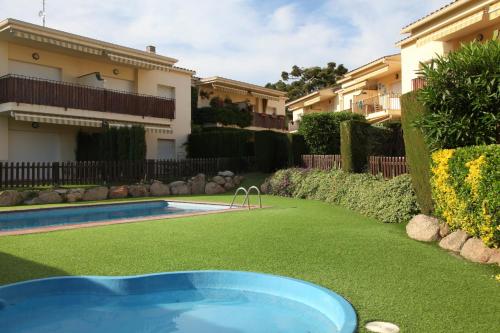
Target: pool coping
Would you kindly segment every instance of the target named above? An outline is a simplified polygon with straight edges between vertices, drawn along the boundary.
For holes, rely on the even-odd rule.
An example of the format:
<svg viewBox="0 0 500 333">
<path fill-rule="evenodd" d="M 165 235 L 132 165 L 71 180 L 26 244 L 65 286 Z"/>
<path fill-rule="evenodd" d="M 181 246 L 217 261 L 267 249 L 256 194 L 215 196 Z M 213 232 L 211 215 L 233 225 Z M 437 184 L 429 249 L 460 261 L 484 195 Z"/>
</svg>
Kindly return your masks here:
<svg viewBox="0 0 500 333">
<path fill-rule="evenodd" d="M 52 226 L 46 226 L 26 229 L 22 229 L 7 231 L 0 231 L 0 236 L 12 236 L 51 232 L 53 231 L 68 230 L 93 227 L 105 226 L 117 224 L 133 223 L 159 220 L 177 218 L 198 216 L 239 211 L 247 211 L 258 206 L 252 205 L 250 207 L 241 205 L 234 205 L 236 208 L 214 210 L 208 211 L 183 214 L 173 214 L 134 218 L 110 220 L 105 220 L 97 222 L 92 222 L 72 224 Z M 224 206 L 230 206 L 226 203 L 203 201 L 193 201 L 170 199 L 158 199 L 152 200 L 137 200 L 109 203 L 104 202 L 51 207 L 35 208 L 19 209 L 11 212 L 34 211 L 39 211 L 62 208 L 85 207 L 94 207 L 104 205 L 108 205 L 151 202 L 165 201 L 170 202 L 197 204 L 206 204 Z M 3 211 L 3 213 L 11 213 L 7 211 Z"/>
</svg>

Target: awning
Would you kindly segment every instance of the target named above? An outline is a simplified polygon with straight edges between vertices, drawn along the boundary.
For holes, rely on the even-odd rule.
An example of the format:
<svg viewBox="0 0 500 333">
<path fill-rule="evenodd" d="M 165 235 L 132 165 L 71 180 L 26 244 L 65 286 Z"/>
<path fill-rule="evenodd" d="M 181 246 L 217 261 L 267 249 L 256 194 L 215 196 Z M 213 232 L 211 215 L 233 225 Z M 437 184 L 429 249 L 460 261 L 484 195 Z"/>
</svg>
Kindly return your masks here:
<svg viewBox="0 0 500 333">
<path fill-rule="evenodd" d="M 463 29 L 476 23 L 482 21 L 483 17 L 483 10 L 477 13 L 464 18 L 458 21 L 443 28 L 417 40 L 417 46 L 420 46 L 428 42 L 438 40 Z"/>
<path fill-rule="evenodd" d="M 277 97 L 264 94 L 253 92 L 251 92 L 251 95 L 258 98 L 266 99 L 275 101 L 279 101 L 279 98 Z"/>
<path fill-rule="evenodd" d="M 492 20 L 498 17 L 500 17 L 500 1 L 491 5 L 490 5 L 488 13 L 489 13 L 489 20 Z"/>
<path fill-rule="evenodd" d="M 120 55 L 109 53 L 107 55 L 112 61 L 141 68 L 149 69 L 166 71 L 170 71 L 171 68 L 167 66 L 161 65 L 146 61 Z"/>
<path fill-rule="evenodd" d="M 91 54 L 96 55 L 102 55 L 102 50 L 101 50 L 80 44 L 71 42 L 63 41 L 48 37 L 38 34 L 17 30 L 12 30 L 13 37 L 21 38 L 48 44 L 77 51 Z"/>
<path fill-rule="evenodd" d="M 156 126 L 140 124 L 126 123 L 109 123 L 109 127 L 121 128 L 124 127 L 131 127 L 135 125 L 138 126 L 143 126 L 146 132 L 150 133 L 159 134 L 172 134 L 173 132 L 172 128 L 168 126 Z"/>
<path fill-rule="evenodd" d="M 228 87 L 215 84 L 211 85 L 213 86 L 214 90 L 240 95 L 242 95 L 244 96 L 248 95 L 248 91 L 246 90 Z"/>
<path fill-rule="evenodd" d="M 22 121 L 32 122 L 45 123 L 65 125 L 73 126 L 90 127 L 102 127 L 102 120 L 97 120 L 81 118 L 70 117 L 58 116 L 46 115 L 32 114 L 26 113 L 12 112 L 11 115 L 15 120 Z"/>
</svg>

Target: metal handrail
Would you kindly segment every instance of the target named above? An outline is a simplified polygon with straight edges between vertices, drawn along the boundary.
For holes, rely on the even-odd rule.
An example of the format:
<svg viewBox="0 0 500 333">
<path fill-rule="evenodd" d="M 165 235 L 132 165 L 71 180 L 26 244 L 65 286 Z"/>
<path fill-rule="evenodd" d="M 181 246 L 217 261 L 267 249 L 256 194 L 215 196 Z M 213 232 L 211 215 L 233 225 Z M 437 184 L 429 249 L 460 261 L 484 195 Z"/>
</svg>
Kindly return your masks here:
<svg viewBox="0 0 500 333">
<path fill-rule="evenodd" d="M 243 187 L 239 187 L 236 191 L 233 197 L 232 201 L 230 205 L 230 208 L 232 208 L 234 204 L 235 200 L 237 196 L 241 189 L 245 194 L 245 199 L 242 206 L 244 206 L 246 199 L 248 195 L 248 191 Z M 250 206 L 248 206 L 248 209 L 250 209 Z"/>
<path fill-rule="evenodd" d="M 243 203 L 243 207 L 244 206 L 248 199 L 248 206 L 250 210 L 250 199 L 249 194 L 250 194 L 252 189 L 255 189 L 257 193 L 259 200 L 259 208 L 262 208 L 261 194 L 259 188 L 255 186 L 251 186 L 246 192 L 247 192 L 245 199 Z"/>
</svg>

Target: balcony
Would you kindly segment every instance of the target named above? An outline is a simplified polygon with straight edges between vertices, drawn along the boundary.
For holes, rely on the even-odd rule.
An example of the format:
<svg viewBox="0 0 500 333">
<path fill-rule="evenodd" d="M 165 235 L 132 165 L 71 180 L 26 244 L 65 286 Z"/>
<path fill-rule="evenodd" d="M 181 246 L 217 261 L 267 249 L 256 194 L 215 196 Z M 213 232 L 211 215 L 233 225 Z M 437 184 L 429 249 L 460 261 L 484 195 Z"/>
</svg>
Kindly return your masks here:
<svg viewBox="0 0 500 333">
<path fill-rule="evenodd" d="M 400 116 L 401 112 L 400 99 L 400 93 L 389 93 L 380 95 L 379 94 L 373 95 L 369 97 L 364 97 L 364 95 L 355 96 L 353 103 L 352 110 L 355 113 L 361 114 L 365 116 L 369 121 L 373 119 L 385 118 L 395 116 Z"/>
<path fill-rule="evenodd" d="M 269 115 L 264 113 L 260 113 L 252 112 L 252 125 L 250 126 L 270 129 L 274 129 L 286 131 L 287 129 L 285 120 L 285 116 L 277 115 Z"/>
<path fill-rule="evenodd" d="M 412 89 L 412 91 L 416 91 L 421 89 L 425 87 L 426 83 L 425 79 L 421 77 L 416 78 L 412 79 L 411 83 Z"/>
<path fill-rule="evenodd" d="M 58 107 L 62 107 L 68 109 L 76 109 L 114 113 L 145 117 L 152 117 L 168 119 L 175 119 L 175 100 L 154 96 L 137 94 L 63 82 L 46 80 L 16 75 L 7 75 L 0 77 L 0 103 L 6 103 L 11 102 Z"/>
</svg>

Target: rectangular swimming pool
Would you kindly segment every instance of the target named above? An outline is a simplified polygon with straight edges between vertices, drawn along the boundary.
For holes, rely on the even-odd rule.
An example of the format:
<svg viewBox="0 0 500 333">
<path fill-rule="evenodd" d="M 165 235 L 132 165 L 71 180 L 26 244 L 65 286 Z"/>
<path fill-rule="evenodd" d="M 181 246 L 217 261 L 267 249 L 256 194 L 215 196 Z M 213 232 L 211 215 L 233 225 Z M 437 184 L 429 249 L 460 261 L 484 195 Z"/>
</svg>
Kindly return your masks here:
<svg viewBox="0 0 500 333">
<path fill-rule="evenodd" d="M 52 228 L 60 226 L 92 224 L 101 222 L 116 223 L 127 221 L 134 221 L 148 219 L 153 219 L 166 218 L 175 216 L 229 210 L 229 205 L 212 204 L 192 203 L 160 200 L 152 201 L 92 205 L 57 208 L 40 209 L 5 212 L 0 212 L 0 234 L 12 231 L 28 230 L 42 228 Z"/>
</svg>

